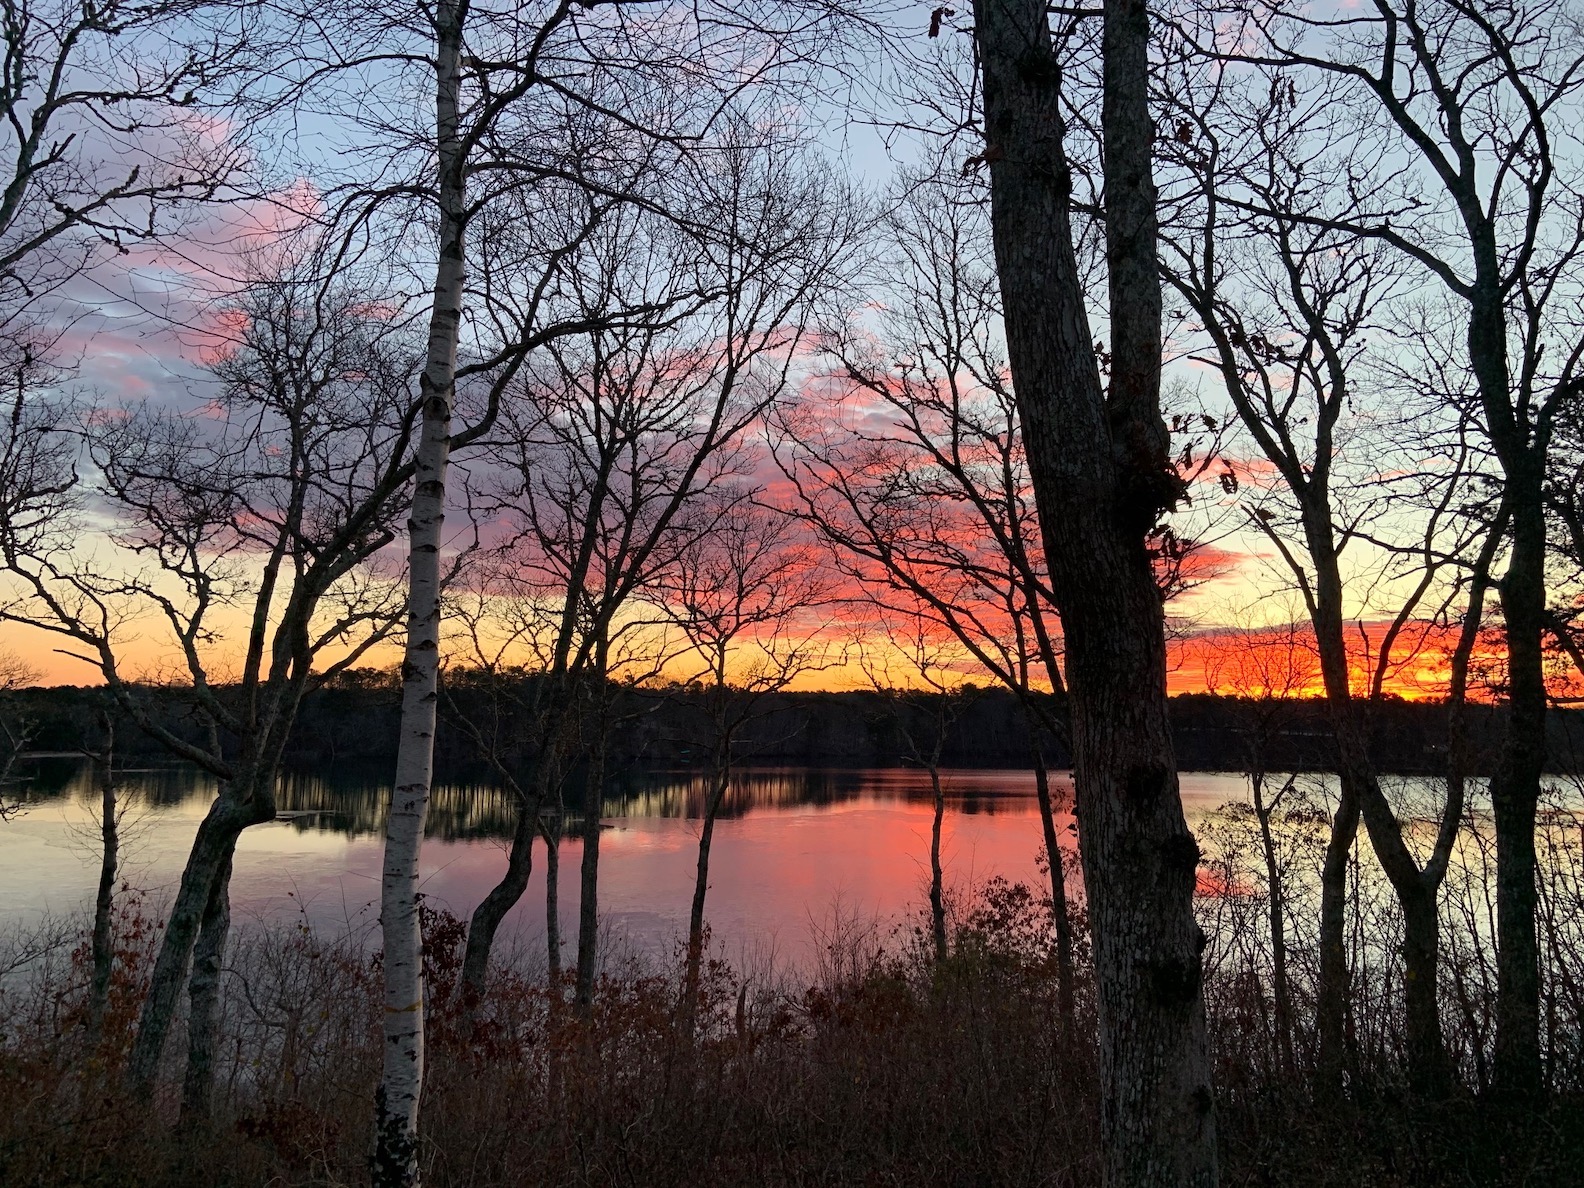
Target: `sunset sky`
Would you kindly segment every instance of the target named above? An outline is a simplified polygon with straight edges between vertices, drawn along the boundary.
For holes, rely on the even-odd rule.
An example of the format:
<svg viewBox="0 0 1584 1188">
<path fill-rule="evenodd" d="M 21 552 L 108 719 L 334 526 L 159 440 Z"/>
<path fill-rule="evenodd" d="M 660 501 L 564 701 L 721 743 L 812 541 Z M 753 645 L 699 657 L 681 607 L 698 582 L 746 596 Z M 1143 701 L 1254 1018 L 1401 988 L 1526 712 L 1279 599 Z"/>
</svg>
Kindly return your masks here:
<svg viewBox="0 0 1584 1188">
<path fill-rule="evenodd" d="M 245 271 L 322 207 L 321 188 L 335 170 L 323 144 L 306 156 L 263 165 L 279 182 L 271 192 L 190 215 L 160 244 L 132 244 L 123 254 L 108 253 L 53 294 L 47 306 L 72 397 L 116 406 L 147 401 L 205 416 L 205 367 L 226 352 L 239 326 L 227 302 Z M 1175 525 L 1179 535 L 1200 542 L 1186 568 L 1195 585 L 1171 604 L 1173 665 L 1168 681 L 1173 691 L 1315 694 L 1319 683 L 1302 645 L 1283 625 L 1304 619 L 1304 608 L 1284 563 L 1253 517 L 1277 499 L 1272 468 L 1254 455 L 1250 442 L 1234 432 L 1223 442 L 1217 463 L 1203 474 Z M 1355 627 L 1349 635 L 1361 687 L 1367 682 L 1375 650 L 1410 579 L 1409 571 L 1369 544 L 1355 543 L 1346 561 Z M 1228 418 L 1219 380 L 1179 325 L 1168 340 L 1168 410 Z M 1408 698 L 1439 695 L 1448 628 L 1416 620 L 1402 634 L 1398 662 L 1386 674 L 1385 689 Z M 46 684 L 95 682 L 94 668 L 60 651 L 64 641 L 40 630 L 9 624 L 0 628 L 0 646 L 23 657 Z M 876 189 L 920 147 L 914 143 L 889 156 L 877 136 L 853 129 L 824 135 L 824 146 L 846 174 Z M 156 678 L 177 664 L 168 630 L 151 615 L 130 619 L 121 630 L 123 672 Z M 208 653 L 218 677 L 234 671 L 243 627 L 241 612 L 216 614 Z M 115 526 L 101 516 L 99 529 L 76 542 L 78 556 L 110 575 L 135 562 L 105 534 Z M 862 667 L 849 663 L 828 665 L 800 680 L 801 687 L 855 687 L 870 681 Z M 858 612 L 830 612 L 830 633 L 860 634 Z M 367 664 L 394 665 L 399 651 L 391 644 L 368 653 Z M 1386 459 L 1386 463 L 1435 467 L 1435 457 Z M 817 387 L 827 380 L 811 362 L 802 383 Z M 202 133 L 222 142 L 230 130 L 217 121 Z M 760 468 L 772 494 L 780 481 L 766 462 Z M 962 662 L 957 679 L 984 679 Z M 877 291 L 870 303 L 883 310 L 888 296 Z M 688 663 L 676 662 L 667 671 L 685 675 Z M 1235 494 L 1224 487 L 1224 476 L 1236 476 Z M 1484 669 L 1499 657 L 1486 648 Z"/>
<path fill-rule="evenodd" d="M 109 257 L 65 286 L 57 301 L 62 349 L 75 364 L 71 391 L 84 399 L 117 404 L 153 401 L 203 416 L 206 365 L 224 352 L 237 327 L 224 299 L 244 261 L 265 248 L 318 200 L 305 179 L 266 200 L 223 207 L 187 224 L 175 242 Z M 1280 625 L 1303 620 L 1303 607 L 1279 557 L 1266 539 L 1248 527 L 1250 510 L 1272 479 L 1268 464 L 1238 454 L 1245 444 L 1233 437 L 1215 468 L 1196 485 L 1194 502 L 1180 518 L 1179 531 L 1202 541 L 1186 568 L 1196 584 L 1169 607 L 1173 622 L 1171 691 L 1317 694 L 1318 678 L 1301 640 Z M 96 670 L 67 654 L 69 643 L 41 630 L 10 624 L 0 628 L 0 645 L 24 658 L 45 684 L 98 683 Z M 1384 687 L 1405 698 L 1439 695 L 1449 632 L 1421 623 L 1403 635 L 1416 638 L 1405 661 L 1391 667 Z M 148 614 L 122 628 L 121 667 L 126 674 L 158 678 L 180 666 L 167 629 Z M 1358 586 L 1370 589 L 1376 605 L 1358 604 L 1358 625 L 1350 635 L 1361 688 L 1386 622 L 1380 614 L 1401 582 L 1379 581 L 1384 564 L 1378 555 L 1357 565 Z M 217 637 L 207 651 L 218 677 L 234 672 L 244 625 L 242 612 L 221 612 L 211 619 Z M 1201 362 L 1183 358 L 1173 365 L 1176 391 L 1219 411 L 1216 376 Z M 800 679 L 797 688 L 864 688 L 872 678 L 857 662 L 833 663 Z M 134 562 L 101 531 L 78 542 L 79 555 L 109 574 Z M 860 612 L 829 611 L 832 638 L 859 632 Z M 398 662 L 399 648 L 388 644 L 370 652 L 364 663 L 383 667 Z M 1238 474 L 1240 495 L 1228 497 L 1215 479 L 1225 469 Z M 966 660 L 958 662 L 958 679 L 985 680 Z M 766 463 L 763 478 L 772 493 L 786 486 Z M 686 659 L 670 665 L 671 675 L 687 676 L 692 666 Z"/>
</svg>

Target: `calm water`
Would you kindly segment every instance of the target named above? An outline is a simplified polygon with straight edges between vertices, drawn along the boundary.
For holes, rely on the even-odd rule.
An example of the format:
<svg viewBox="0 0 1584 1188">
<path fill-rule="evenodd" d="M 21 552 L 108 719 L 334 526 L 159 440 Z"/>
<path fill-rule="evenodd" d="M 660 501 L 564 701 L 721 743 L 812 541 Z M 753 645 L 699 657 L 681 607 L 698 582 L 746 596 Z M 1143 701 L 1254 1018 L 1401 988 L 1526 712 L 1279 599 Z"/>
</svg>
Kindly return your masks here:
<svg viewBox="0 0 1584 1188">
<path fill-rule="evenodd" d="M 901 920 L 925 900 L 931 815 L 929 777 L 916 770 L 749 769 L 736 781 L 713 841 L 708 917 L 722 953 L 737 960 L 802 960 L 836 913 L 887 924 Z M 337 773 L 285 779 L 280 800 L 285 819 L 246 831 L 239 845 L 232 888 L 235 919 L 277 922 L 304 914 L 316 925 L 334 930 L 369 928 L 377 916 L 385 785 Z M 631 773 L 609 790 L 604 806 L 600 877 L 601 914 L 614 939 L 650 953 L 666 953 L 687 922 L 703 793 L 702 779 L 685 772 Z M 34 769 L 27 812 L 0 825 L 0 926 L 90 907 L 98 874 L 98 791 L 86 764 L 48 760 Z M 954 770 L 943 776 L 949 800 L 942 845 L 949 884 L 961 891 L 996 875 L 1037 884 L 1041 834 L 1031 771 Z M 127 771 L 122 778 L 122 879 L 157 903 L 173 892 L 196 826 L 214 793 L 213 783 L 187 768 Z M 510 815 L 502 794 L 487 785 L 438 787 L 422 862 L 423 890 L 431 899 L 464 917 L 502 874 Z M 506 924 L 507 942 L 531 946 L 543 936 L 543 845 L 535 849 L 533 882 Z M 1241 775 L 1184 774 L 1182 795 L 1190 817 L 1247 794 Z M 561 903 L 567 940 L 575 935 L 580 845 L 570 837 L 562 844 Z M 1056 775 L 1052 789 L 1065 800 L 1066 779 Z"/>
</svg>

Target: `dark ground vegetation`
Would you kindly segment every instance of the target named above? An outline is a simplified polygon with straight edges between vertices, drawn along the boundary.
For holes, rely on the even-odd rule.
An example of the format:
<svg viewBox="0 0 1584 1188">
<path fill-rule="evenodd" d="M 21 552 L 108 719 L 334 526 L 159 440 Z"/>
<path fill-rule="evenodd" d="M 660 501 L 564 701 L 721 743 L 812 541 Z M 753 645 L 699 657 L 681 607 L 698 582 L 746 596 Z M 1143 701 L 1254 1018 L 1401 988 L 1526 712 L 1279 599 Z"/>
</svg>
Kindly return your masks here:
<svg viewBox="0 0 1584 1188">
<path fill-rule="evenodd" d="M 794 976 L 708 964 L 693 1041 L 676 1026 L 681 962 L 609 962 L 587 1018 L 521 962 L 497 971 L 487 1000 L 470 1013 L 458 990 L 464 925 L 448 914 L 425 912 L 431 1054 L 424 1101 L 425 1179 L 431 1185 L 1090 1185 L 1098 1182 L 1093 996 L 1085 989 L 1074 1025 L 1063 1027 L 1054 990 L 1049 905 L 1023 887 L 994 880 L 955 912 L 951 957 L 936 963 L 924 928 L 886 932 L 850 920 L 829 926 L 817 967 Z M 102 1037 L 85 1028 L 86 944 L 55 947 L 0 981 L 0 1184 L 22 1186 L 342 1185 L 367 1182 L 369 1099 L 379 1069 L 379 962 L 357 938 L 321 936 L 308 926 L 243 929 L 232 950 L 215 1119 L 184 1131 L 173 1123 L 180 1050 L 168 1054 L 170 1080 L 159 1100 L 131 1100 L 117 1087 L 159 925 L 130 895 L 118 907 L 116 977 Z M 1445 1101 L 1419 1100 L 1404 1087 L 1390 935 L 1389 895 L 1360 909 L 1347 1096 L 1324 1102 L 1311 1093 L 1312 1046 L 1300 1016 L 1289 1064 L 1272 1015 L 1260 923 L 1263 892 L 1235 873 L 1240 822 L 1234 812 L 1206 834 L 1216 852 L 1203 884 L 1214 888 L 1216 861 L 1232 881 L 1200 899 L 1213 939 L 1207 962 L 1225 1184 L 1298 1186 L 1564 1185 L 1584 1182 L 1584 1096 L 1578 1047 L 1579 953 L 1556 951 L 1575 934 L 1571 919 L 1548 929 L 1549 1091 L 1545 1102 L 1503 1102 L 1481 1088 L 1491 995 L 1478 982 L 1483 950 L 1454 942 L 1447 966 L 1447 1035 L 1463 1080 Z M 1300 987 L 1305 963 L 1300 937 L 1292 954 Z M 1548 886 L 1565 895 L 1573 884 L 1563 871 Z"/>
</svg>

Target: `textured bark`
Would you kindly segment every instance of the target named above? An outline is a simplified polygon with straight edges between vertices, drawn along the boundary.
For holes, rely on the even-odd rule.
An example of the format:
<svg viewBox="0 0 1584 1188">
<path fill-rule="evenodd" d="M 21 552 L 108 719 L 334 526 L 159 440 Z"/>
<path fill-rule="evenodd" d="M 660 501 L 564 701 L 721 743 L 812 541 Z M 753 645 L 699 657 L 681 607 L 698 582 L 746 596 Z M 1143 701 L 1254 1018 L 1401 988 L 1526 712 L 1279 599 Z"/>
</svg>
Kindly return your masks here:
<svg viewBox="0 0 1584 1188">
<path fill-rule="evenodd" d="M 1343 1093 L 1347 1055 L 1347 1015 L 1350 999 L 1350 973 L 1347 960 L 1346 939 L 1347 888 L 1350 859 L 1359 828 L 1359 806 L 1350 782 L 1343 785 L 1331 827 L 1321 871 L 1319 938 L 1319 969 L 1317 989 L 1317 1095 L 1335 1100 Z"/>
<path fill-rule="evenodd" d="M 1545 605 L 1544 571 L 1545 533 L 1537 459 L 1509 468 L 1508 500 L 1513 509 L 1512 543 L 1507 572 L 1500 586 L 1508 656 L 1508 723 L 1496 771 L 1490 785 L 1497 852 L 1497 1006 L 1492 1078 L 1498 1092 L 1523 1096 L 1539 1094 L 1542 1083 L 1540 1044 L 1540 982 L 1536 919 L 1536 819 L 1545 752 L 1546 699 L 1542 647 Z"/>
<path fill-rule="evenodd" d="M 207 1123 L 212 1113 L 212 1094 L 219 1037 L 218 1030 L 223 964 L 230 923 L 229 888 L 235 845 L 234 839 L 212 884 L 194 951 L 192 971 L 189 980 L 189 1041 L 181 1110 L 181 1125 L 188 1127 Z"/>
<path fill-rule="evenodd" d="M 592 749 L 585 782 L 582 827 L 582 849 L 580 873 L 579 926 L 575 995 L 576 1009 L 585 1014 L 591 1010 L 598 957 L 598 872 L 606 745 L 602 718 L 599 734 Z"/>
<path fill-rule="evenodd" d="M 1048 856 L 1056 946 L 1058 998 L 1058 1008 L 1063 1025 L 1070 1035 L 1075 1019 L 1075 974 L 1070 911 L 1067 898 L 1065 863 L 1056 828 L 1047 767 L 1042 750 L 1036 743 L 1032 748 L 1032 761 L 1044 842 Z M 1031 737 L 1035 728 L 1032 717 L 1030 723 Z"/>
<path fill-rule="evenodd" d="M 273 817 L 273 798 L 257 788 L 253 797 L 243 800 L 232 785 L 225 785 L 199 826 L 166 926 L 139 1018 L 138 1030 L 128 1062 L 127 1077 L 130 1092 L 143 1099 L 151 1095 L 172 1021 L 216 877 L 228 861 L 238 836 L 246 827 Z"/>
<path fill-rule="evenodd" d="M 107 715 L 104 721 L 105 745 L 98 759 L 101 770 L 101 865 L 96 895 L 91 947 L 91 977 L 87 1026 L 92 1041 L 96 1043 L 102 1038 L 104 1018 L 108 1003 L 114 956 L 113 923 L 114 888 L 118 869 L 119 847 L 117 790 L 114 778 L 114 741 L 113 724 Z"/>
<path fill-rule="evenodd" d="M 1057 65 L 1041 0 L 976 0 L 975 21 L 982 65 L 993 228 L 1009 355 L 1057 606 L 1064 630 L 1081 853 L 1093 927 L 1101 1038 L 1102 1130 L 1106 1183 L 1119 1186 L 1212 1185 L 1218 1181 L 1214 1112 L 1201 988 L 1201 936 L 1191 908 L 1199 851 L 1183 817 L 1167 716 L 1163 610 L 1144 536 L 1179 493 L 1159 412 L 1160 310 L 1147 86 L 1147 22 L 1141 2 L 1114 0 L 1104 6 L 1107 255 L 1110 267 L 1113 365 L 1109 400 L 1102 391 L 1074 252 Z"/>
<path fill-rule="evenodd" d="M 419 1183 L 418 1120 L 424 1065 L 424 1002 L 418 893 L 421 847 L 431 792 L 438 683 L 441 578 L 440 557 L 458 346 L 464 294 L 465 164 L 459 130 L 459 110 L 464 0 L 441 0 L 435 10 L 436 129 L 439 248 L 426 363 L 420 379 L 421 423 L 409 533 L 409 599 L 406 648 L 402 667 L 403 695 L 395 779 L 386 831 L 381 902 L 384 990 L 382 1075 L 376 1098 L 376 1131 L 371 1175 L 376 1188 L 408 1188 Z"/>
</svg>

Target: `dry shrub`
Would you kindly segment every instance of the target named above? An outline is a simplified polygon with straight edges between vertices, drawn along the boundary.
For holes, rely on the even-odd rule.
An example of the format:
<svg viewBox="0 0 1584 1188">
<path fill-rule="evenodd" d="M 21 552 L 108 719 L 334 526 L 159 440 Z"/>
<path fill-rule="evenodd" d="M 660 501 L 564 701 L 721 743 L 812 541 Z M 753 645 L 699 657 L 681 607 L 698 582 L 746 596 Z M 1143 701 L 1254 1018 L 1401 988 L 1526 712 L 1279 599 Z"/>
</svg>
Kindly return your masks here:
<svg viewBox="0 0 1584 1188">
<path fill-rule="evenodd" d="M 706 962 L 691 1034 L 681 1026 L 681 961 L 609 960 L 587 1013 L 525 963 L 496 968 L 484 1003 L 461 1001 L 462 920 L 426 905 L 422 913 L 430 1047 L 424 1112 L 424 1171 L 430 1185 L 967 1185 L 1088 1186 L 1099 1182 L 1094 1003 L 1084 919 L 1075 920 L 1080 976 L 1076 1022 L 1065 1028 L 1059 1019 L 1049 901 L 1027 887 L 995 878 L 953 909 L 952 957 L 938 964 L 916 926 L 889 930 L 838 912 L 821 932 L 819 958 L 804 977 L 766 968 L 749 980 L 716 955 Z M 228 960 L 216 1121 L 203 1130 L 180 1130 L 171 1100 L 127 1101 L 117 1086 L 158 925 L 135 899 L 125 898 L 117 920 L 118 974 L 104 1036 L 97 1047 L 85 1038 L 85 958 L 67 942 L 43 946 L 23 971 L 0 978 L 0 1183 L 7 1185 L 333 1185 L 364 1183 L 379 1055 L 379 963 L 366 934 L 322 936 L 308 923 L 239 929 Z M 1225 869 L 1202 914 L 1216 929 L 1206 993 L 1216 1051 L 1223 1156 L 1228 1183 L 1307 1186 L 1570 1183 L 1584 1160 L 1575 1057 L 1553 1038 L 1558 1092 L 1545 1110 L 1500 1108 L 1476 1098 L 1470 1044 L 1489 1002 L 1448 994 L 1449 1026 L 1471 1079 L 1463 1096 L 1433 1106 L 1408 1097 L 1394 1066 L 1390 900 L 1362 890 L 1357 915 L 1355 1038 L 1350 1100 L 1321 1106 L 1309 1094 L 1308 996 L 1298 994 L 1297 1068 L 1283 1072 L 1274 1052 L 1261 864 L 1236 855 L 1248 824 L 1232 816 L 1209 858 Z M 1547 931 L 1554 1014 L 1570 1008 L 1578 955 L 1575 919 Z M 1547 884 L 1548 918 L 1566 916 L 1579 887 L 1575 864 Z M 1449 949 L 1449 987 L 1487 958 L 1466 938 Z M 1295 926 L 1292 958 L 1299 983 L 1311 976 L 1310 933 Z M 1551 1023 L 1553 1037 L 1577 1036 L 1576 1019 Z M 1288 867 L 1300 881 L 1304 846 L 1295 842 Z M 181 1051 L 171 1052 L 167 1084 L 178 1081 Z M 1471 909 L 1449 894 L 1448 921 Z"/>
</svg>

